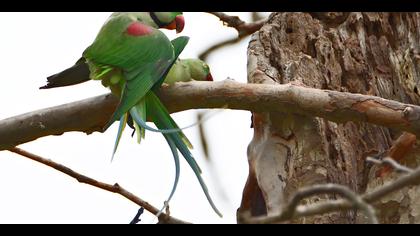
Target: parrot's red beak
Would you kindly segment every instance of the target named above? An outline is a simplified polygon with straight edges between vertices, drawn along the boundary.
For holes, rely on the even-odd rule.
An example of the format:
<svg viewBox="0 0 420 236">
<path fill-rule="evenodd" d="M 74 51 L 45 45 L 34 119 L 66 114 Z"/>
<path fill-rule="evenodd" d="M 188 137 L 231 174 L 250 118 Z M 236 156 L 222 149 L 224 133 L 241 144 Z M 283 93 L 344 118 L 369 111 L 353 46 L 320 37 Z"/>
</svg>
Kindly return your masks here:
<svg viewBox="0 0 420 236">
<path fill-rule="evenodd" d="M 183 31 L 185 23 L 184 18 L 182 15 L 177 15 L 179 16 L 176 16 L 175 20 L 170 23 L 170 24 L 163 28 L 165 28 L 171 30 L 177 29 L 176 30 L 177 33 L 181 33 Z"/>
<path fill-rule="evenodd" d="M 213 78 L 211 74 L 209 73 L 207 77 L 206 76 L 206 81 L 213 81 Z"/>
<path fill-rule="evenodd" d="M 175 19 L 176 23 L 176 31 L 177 33 L 181 33 L 183 30 L 185 25 L 185 21 L 183 16 L 181 15 L 178 16 L 177 15 Z"/>
</svg>

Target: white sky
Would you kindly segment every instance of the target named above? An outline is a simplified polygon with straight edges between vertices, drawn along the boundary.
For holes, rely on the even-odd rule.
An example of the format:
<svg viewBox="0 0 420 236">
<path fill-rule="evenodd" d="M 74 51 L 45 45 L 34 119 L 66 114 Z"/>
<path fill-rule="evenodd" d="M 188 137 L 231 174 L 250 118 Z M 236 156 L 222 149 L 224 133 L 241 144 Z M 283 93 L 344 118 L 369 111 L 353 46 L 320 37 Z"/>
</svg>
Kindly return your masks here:
<svg viewBox="0 0 420 236">
<path fill-rule="evenodd" d="M 63 104 L 109 92 L 97 82 L 93 81 L 72 87 L 47 90 L 37 90 L 46 82 L 46 77 L 73 65 L 83 51 L 93 40 L 110 13 L 0 13 L 0 61 L 3 84 L 0 88 L 0 119 L 43 108 Z M 28 159 L 3 150 L 0 154 L 0 223 L 129 223 L 136 213 L 139 207 L 123 197 L 91 186 L 79 183 L 67 175 Z M 107 132 L 88 135 L 76 132 L 42 138 L 19 147 L 63 164 L 86 175 L 111 184 L 117 183 L 159 208 L 170 192 L 174 177 L 174 165 L 170 149 L 161 134 L 146 132 L 146 141 L 138 145 L 127 128 L 112 164 L 110 158 L 118 126 L 116 122 Z M 204 124 L 208 133 L 211 154 L 214 159 L 210 165 L 204 160 L 196 126 L 184 131 L 195 147 L 193 154 L 203 170 L 203 175 L 215 202 L 224 215 L 221 219 L 211 209 L 196 178 L 185 161 L 181 160 L 181 175 L 177 190 L 170 204 L 171 214 L 178 218 L 196 223 L 234 223 L 248 172 L 246 149 L 252 137 L 249 112 L 228 110 L 214 116 Z M 184 13 L 186 24 L 183 34 L 192 38 L 180 58 L 195 57 L 213 43 L 235 36 L 237 31 L 226 27 L 215 17 L 204 13 Z M 246 57 L 247 39 L 243 43 L 215 52 L 208 60 L 214 78 L 217 82 L 230 76 L 241 82 L 246 82 Z M 172 115 L 181 128 L 193 123 L 196 111 L 187 111 Z M 152 223 L 153 216 L 145 211 L 141 223 Z M 249 13 L 229 13 L 238 15 L 244 20 L 250 20 Z M 175 33 L 166 31 L 171 39 L 175 37 Z M 228 197 L 223 197 L 223 190 Z"/>
</svg>

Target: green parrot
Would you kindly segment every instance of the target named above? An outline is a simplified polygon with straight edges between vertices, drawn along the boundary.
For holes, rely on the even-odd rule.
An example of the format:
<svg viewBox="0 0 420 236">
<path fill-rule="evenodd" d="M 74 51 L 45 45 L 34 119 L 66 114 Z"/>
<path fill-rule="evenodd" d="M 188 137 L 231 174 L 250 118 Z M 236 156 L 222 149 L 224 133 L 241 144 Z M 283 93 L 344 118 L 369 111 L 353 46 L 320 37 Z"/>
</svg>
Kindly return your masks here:
<svg viewBox="0 0 420 236">
<path fill-rule="evenodd" d="M 171 85 L 177 82 L 186 82 L 194 80 L 199 81 L 213 81 L 209 66 L 204 61 L 197 59 L 178 59 L 171 68 L 166 77 L 163 83 Z M 46 78 L 49 79 L 47 85 L 40 87 L 40 89 L 46 89 L 69 86 L 76 85 L 80 83 L 86 82 L 90 80 L 90 73 L 89 68 L 86 63 L 82 70 L 76 72 L 70 76 L 65 76 L 64 71 Z M 104 87 L 107 87 L 111 89 L 115 89 L 116 94 L 117 93 L 119 86 L 111 86 L 110 78 L 106 78 L 101 81 Z"/>
<path fill-rule="evenodd" d="M 188 82 L 193 80 L 198 81 L 214 81 L 210 71 L 208 64 L 203 61 L 199 59 L 178 59 L 172 67 L 169 72 L 164 81 L 165 84 L 171 85 L 177 82 Z M 102 84 L 106 87 L 108 87 L 112 90 L 117 94 L 120 93 L 119 89 L 116 87 L 111 85 L 109 79 L 107 80 L 102 80 Z M 136 129 L 139 130 L 134 125 L 132 117 L 128 115 L 127 123 L 133 130 L 132 137 L 134 134 Z M 139 142 L 142 137 L 137 137 Z"/>
<path fill-rule="evenodd" d="M 194 59 L 178 59 L 171 68 L 166 77 L 163 83 L 171 85 L 177 82 L 186 82 L 194 80 L 199 81 L 213 81 L 209 66 L 203 61 L 199 59 Z M 57 74 L 48 78 L 54 77 L 54 80 L 41 88 L 44 89 L 74 85 L 84 82 L 89 81 L 90 77 L 88 68 L 83 71 L 79 71 L 78 77 L 69 77 Z M 103 86 L 109 88 L 115 95 L 120 96 L 121 94 L 121 88 L 119 84 L 115 85 L 111 83 L 110 79 L 109 77 L 101 80 Z M 131 115 L 128 116 L 127 124 L 134 130 L 135 129 Z M 140 139 L 138 136 L 138 140 L 140 143 Z M 134 135 L 134 131 L 132 135 Z"/>
<path fill-rule="evenodd" d="M 149 26 L 157 29 L 159 28 L 163 28 L 171 30 L 176 30 L 177 33 L 182 32 L 185 24 L 184 18 L 180 12 L 147 12 L 125 13 L 116 12 L 112 14 L 109 18 L 109 20 L 115 17 L 122 15 L 126 15 L 143 23 Z M 86 59 L 82 56 L 75 64 L 75 65 L 61 72 L 48 77 L 47 78 L 48 83 L 44 86 L 40 87 L 40 89 L 46 89 L 74 85 L 80 83 L 85 82 L 90 80 L 90 72 L 88 64 L 86 63 Z"/>
<path fill-rule="evenodd" d="M 178 59 L 175 63 L 173 67 L 172 67 L 164 81 L 164 83 L 169 84 L 173 84 L 176 82 L 187 82 L 192 80 L 203 81 L 213 81 L 212 75 L 211 75 L 209 66 L 203 61 L 198 59 Z"/>
<path fill-rule="evenodd" d="M 163 82 L 169 71 L 188 42 L 189 37 L 179 37 L 171 41 L 158 29 L 166 26 L 170 29 L 176 29 L 179 33 L 185 25 L 181 13 L 177 12 L 155 13 L 113 13 L 101 29 L 93 43 L 83 52 L 83 56 L 72 68 L 54 75 L 48 79 L 49 84 L 41 88 L 56 87 L 55 80 L 60 76 L 72 74 L 76 77 L 84 73 L 88 70 L 90 79 L 101 81 L 106 84 L 109 80 L 109 86 L 114 94 L 120 97 L 120 101 L 115 111 L 108 122 L 104 127 L 106 131 L 115 121 L 120 120 L 118 132 L 113 154 L 114 155 L 129 115 L 133 117 L 134 125 L 138 131 L 140 140 L 144 135 L 146 129 L 162 133 L 169 145 L 174 158 L 176 169 L 175 182 L 167 202 L 171 199 L 175 191 L 179 177 L 179 161 L 178 152 L 179 150 L 194 172 L 212 208 L 218 215 L 222 216 L 211 199 L 206 186 L 201 176 L 201 170 L 190 152 L 191 144 L 155 94 Z M 147 118 L 155 123 L 157 130 L 146 125 Z M 64 86 L 70 79 L 58 86 Z"/>
</svg>

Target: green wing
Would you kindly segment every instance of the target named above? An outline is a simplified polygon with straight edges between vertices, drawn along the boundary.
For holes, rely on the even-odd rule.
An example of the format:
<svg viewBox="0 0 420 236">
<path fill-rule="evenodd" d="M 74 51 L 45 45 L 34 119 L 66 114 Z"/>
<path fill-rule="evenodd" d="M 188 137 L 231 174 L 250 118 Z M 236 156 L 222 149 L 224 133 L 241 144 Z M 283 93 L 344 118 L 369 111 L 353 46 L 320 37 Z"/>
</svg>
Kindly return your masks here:
<svg viewBox="0 0 420 236">
<path fill-rule="evenodd" d="M 104 130 L 108 128 L 113 122 L 117 120 L 126 113 L 134 106 L 136 105 L 139 100 L 145 96 L 150 89 L 160 87 L 173 64 L 174 64 L 178 57 L 185 47 L 189 40 L 189 37 L 183 36 L 184 37 L 179 37 L 171 42 L 173 45 L 173 49 L 174 57 L 169 60 L 159 60 L 153 64 L 144 64 L 140 66 L 136 69 L 132 71 L 125 74 L 126 81 L 126 85 L 123 92 L 121 100 L 116 110 L 106 126 L 105 125 Z"/>
<path fill-rule="evenodd" d="M 160 79 L 158 83 L 155 84 L 153 88 L 154 90 L 160 88 L 171 68 L 175 63 L 181 53 L 189 41 L 189 37 L 185 36 L 181 36 L 171 41 L 171 43 L 173 46 L 174 54 L 175 58 L 170 66 L 164 74 L 164 76 Z"/>
<path fill-rule="evenodd" d="M 104 129 L 105 130 L 115 121 L 121 118 L 132 107 L 157 83 L 164 77 L 176 58 L 174 55 L 174 48 L 166 35 L 157 29 L 150 28 L 150 34 L 139 36 L 131 36 L 125 33 L 127 28 L 135 19 L 121 15 L 109 19 L 102 28 L 94 42 L 83 54 L 92 67 L 99 65 L 108 65 L 119 68 L 123 71 L 123 76 L 126 83 L 123 89 L 120 102 L 116 110 Z"/>
<path fill-rule="evenodd" d="M 210 195 L 207 187 L 204 181 L 201 176 L 201 170 L 188 148 L 190 144 L 188 140 L 182 132 L 178 132 L 176 133 L 163 134 L 167 140 L 172 150 L 174 144 L 179 151 L 180 151 L 191 168 L 195 174 L 208 201 L 215 212 L 220 216 L 222 215 L 215 205 Z M 151 118 L 159 129 L 179 129 L 178 125 L 174 121 L 169 114 L 167 110 L 160 101 L 153 91 L 150 91 L 146 97 L 146 101 L 148 109 L 147 111 Z M 171 197 L 177 185 L 175 183 L 170 196 Z M 174 155 L 175 160 L 178 158 Z M 175 170 L 179 172 L 179 169 Z"/>
<path fill-rule="evenodd" d="M 120 102 L 111 118 L 107 124 L 104 128 L 105 131 L 114 121 L 119 119 L 141 100 L 165 72 L 167 67 L 171 64 L 171 61 L 167 61 L 163 62 L 162 61 L 155 65 L 149 64 L 144 64 L 137 70 L 137 74 L 133 76 L 133 73 L 125 73 L 126 83 L 123 90 Z"/>
<path fill-rule="evenodd" d="M 171 41 L 172 46 L 173 45 L 175 57 L 178 57 L 181 53 L 189 41 L 189 37 L 185 36 L 181 36 Z"/>
</svg>

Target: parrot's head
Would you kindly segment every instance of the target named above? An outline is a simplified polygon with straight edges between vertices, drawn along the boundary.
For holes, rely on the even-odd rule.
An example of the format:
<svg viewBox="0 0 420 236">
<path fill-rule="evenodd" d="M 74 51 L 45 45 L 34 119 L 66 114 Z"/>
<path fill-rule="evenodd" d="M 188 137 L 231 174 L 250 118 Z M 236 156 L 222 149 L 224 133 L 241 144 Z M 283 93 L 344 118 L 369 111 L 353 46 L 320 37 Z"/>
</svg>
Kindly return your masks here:
<svg viewBox="0 0 420 236">
<path fill-rule="evenodd" d="M 150 12 L 150 15 L 154 22 L 159 28 L 163 28 L 171 30 L 175 29 L 177 33 L 179 33 L 183 31 L 185 23 L 184 18 L 182 14 L 182 12 Z"/>
<path fill-rule="evenodd" d="M 190 69 L 190 72 L 192 79 L 199 81 L 213 81 L 213 78 L 211 74 L 209 66 L 204 61 L 197 59 L 186 59 L 187 64 Z"/>
</svg>

